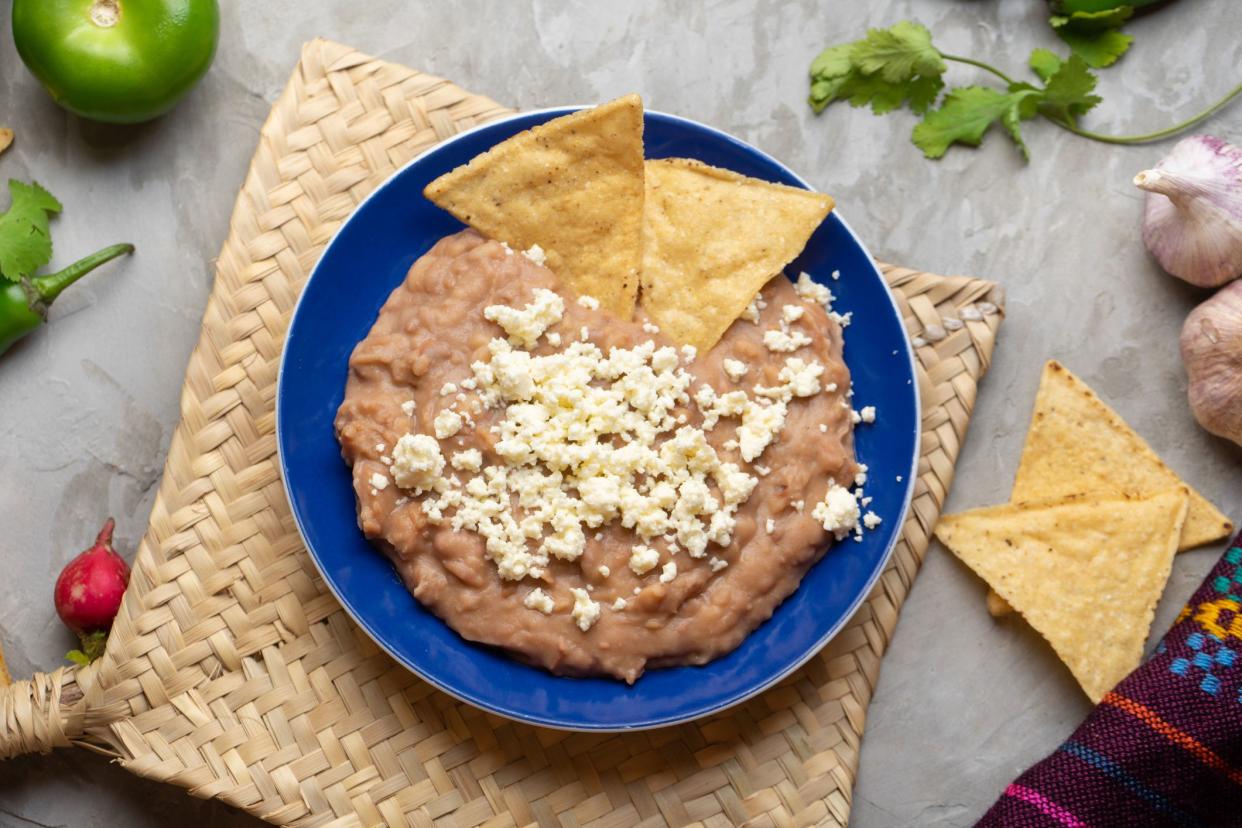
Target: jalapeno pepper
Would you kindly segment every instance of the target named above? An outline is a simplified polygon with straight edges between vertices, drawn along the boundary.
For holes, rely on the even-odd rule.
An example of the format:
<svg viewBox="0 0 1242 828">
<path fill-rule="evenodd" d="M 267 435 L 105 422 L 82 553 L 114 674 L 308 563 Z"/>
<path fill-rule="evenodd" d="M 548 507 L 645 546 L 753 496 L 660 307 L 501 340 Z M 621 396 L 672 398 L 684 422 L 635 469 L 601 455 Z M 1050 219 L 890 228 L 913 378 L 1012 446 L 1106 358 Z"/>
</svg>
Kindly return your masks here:
<svg viewBox="0 0 1242 828">
<path fill-rule="evenodd" d="M 16 342 L 39 327 L 46 319 L 48 308 L 63 290 L 97 267 L 119 256 L 132 252 L 134 248 L 132 244 L 122 243 L 107 247 L 70 265 L 61 271 L 31 278 L 24 277 L 18 282 L 0 282 L 0 354 L 4 353 Z"/>
</svg>

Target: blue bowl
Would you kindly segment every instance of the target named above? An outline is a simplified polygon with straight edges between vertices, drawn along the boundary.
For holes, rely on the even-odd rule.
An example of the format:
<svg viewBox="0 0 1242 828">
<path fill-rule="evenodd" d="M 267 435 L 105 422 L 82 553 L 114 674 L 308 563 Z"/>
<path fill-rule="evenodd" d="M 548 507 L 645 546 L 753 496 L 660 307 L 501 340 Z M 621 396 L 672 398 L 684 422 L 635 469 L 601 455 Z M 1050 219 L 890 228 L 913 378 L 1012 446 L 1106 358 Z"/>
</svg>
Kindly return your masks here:
<svg viewBox="0 0 1242 828">
<path fill-rule="evenodd" d="M 719 712 L 773 686 L 818 652 L 846 623 L 876 582 L 899 536 L 916 474 L 919 409 L 912 357 L 900 315 L 870 255 L 836 211 L 821 225 L 789 272 L 804 270 L 833 289 L 837 311 L 854 313 L 854 323 L 846 331 L 846 360 L 854 380 L 855 406 L 876 405 L 879 420 L 856 430 L 857 455 L 870 469 L 866 491 L 883 523 L 860 541 L 837 542 L 809 572 L 798 590 L 735 651 L 705 666 L 653 669 L 631 686 L 612 679 L 559 677 L 516 661 L 499 650 L 466 641 L 411 597 L 388 560 L 359 532 L 350 475 L 333 432 L 333 418 L 343 398 L 349 355 L 373 324 L 384 300 L 402 281 L 413 262 L 442 237 L 462 229 L 461 223 L 422 197 L 425 184 L 515 133 L 576 109 L 567 107 L 526 113 L 455 136 L 408 163 L 364 200 L 328 245 L 308 281 L 295 312 L 284 349 L 277 396 L 277 435 L 284 483 L 299 530 L 322 575 L 354 620 L 391 656 L 437 688 L 484 710 L 528 723 L 571 730 L 610 731 L 666 726 Z M 667 114 L 645 113 L 645 145 L 647 157 L 689 156 L 751 176 L 800 187 L 808 184 L 770 156 L 715 129 Z"/>
</svg>

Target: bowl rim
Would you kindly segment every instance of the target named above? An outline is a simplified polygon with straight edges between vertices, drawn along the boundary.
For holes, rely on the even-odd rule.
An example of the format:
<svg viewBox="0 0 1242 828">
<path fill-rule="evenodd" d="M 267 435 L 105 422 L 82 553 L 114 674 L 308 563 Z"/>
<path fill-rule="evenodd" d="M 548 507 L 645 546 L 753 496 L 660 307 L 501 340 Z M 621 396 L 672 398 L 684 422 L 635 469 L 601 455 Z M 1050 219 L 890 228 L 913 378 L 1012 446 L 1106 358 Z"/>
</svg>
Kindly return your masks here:
<svg viewBox="0 0 1242 828">
<path fill-rule="evenodd" d="M 546 115 L 555 117 L 590 108 L 597 104 L 571 104 L 524 110 L 471 127 L 430 146 L 393 171 L 352 209 L 328 240 L 302 286 L 286 329 L 278 370 L 275 406 L 275 434 L 281 483 L 302 544 L 331 593 L 350 618 L 365 632 L 372 642 L 397 663 L 438 690 L 468 705 L 513 721 L 570 732 L 621 733 L 655 729 L 682 724 L 726 711 L 768 690 L 804 666 L 846 627 L 876 586 L 895 551 L 911 509 L 918 472 L 922 431 L 922 399 L 917 387 L 917 363 L 909 337 L 902 337 L 902 347 L 915 387 L 912 394 L 914 410 L 914 450 L 909 471 L 903 476 L 906 484 L 897 526 L 867 581 L 838 620 L 813 643 L 800 658 L 762 682 L 746 688 L 709 709 L 619 726 L 583 724 L 527 714 L 458 692 L 393 649 L 349 603 L 325 571 L 309 540 L 293 493 L 285 460 L 282 411 L 288 354 L 287 341 L 296 324 L 309 286 L 347 225 L 366 204 L 390 186 L 412 166 L 467 136 L 511 121 Z M 736 146 L 780 168 L 803 188 L 815 191 L 808 181 L 787 165 L 766 152 L 722 130 L 689 118 L 644 107 L 643 113 L 679 123 Z M 873 254 L 837 209 L 833 213 L 851 239 L 865 255 L 876 278 L 880 281 L 897 320 L 904 319 L 891 287 L 885 281 Z M 463 638 L 470 646 L 478 645 Z"/>
</svg>

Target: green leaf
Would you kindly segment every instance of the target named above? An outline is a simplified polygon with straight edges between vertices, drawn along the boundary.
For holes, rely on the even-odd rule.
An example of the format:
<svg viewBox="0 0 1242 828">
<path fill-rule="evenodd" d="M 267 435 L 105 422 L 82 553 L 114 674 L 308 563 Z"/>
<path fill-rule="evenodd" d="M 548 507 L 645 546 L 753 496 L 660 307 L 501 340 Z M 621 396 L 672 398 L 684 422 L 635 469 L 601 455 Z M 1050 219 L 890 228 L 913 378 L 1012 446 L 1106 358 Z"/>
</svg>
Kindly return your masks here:
<svg viewBox="0 0 1242 828">
<path fill-rule="evenodd" d="M 907 106 L 920 115 L 933 105 L 943 86 L 944 61 L 931 42 L 931 35 L 923 26 L 905 20 L 888 29 L 873 29 L 861 40 L 829 47 L 817 56 L 810 66 L 811 85 L 808 103 L 818 113 L 835 101 L 846 100 L 856 107 L 870 106 L 877 115 Z"/>
<path fill-rule="evenodd" d="M 1096 106 L 1102 99 L 1092 93 L 1098 80 L 1088 67 L 1084 59 L 1076 54 L 1072 54 L 1047 81 L 1039 103 L 1040 111 L 1052 118 L 1071 123 Z"/>
<path fill-rule="evenodd" d="M 820 53 L 811 64 L 810 73 L 813 80 L 820 80 L 841 77 L 849 74 L 854 67 L 850 55 L 853 46 L 852 42 L 829 47 Z"/>
<path fill-rule="evenodd" d="M 825 49 L 811 64 L 811 90 L 809 102 L 813 109 L 818 113 L 835 101 L 849 97 L 839 94 L 841 88 L 849 79 L 853 72 L 853 65 L 849 55 L 853 44 L 841 44 Z"/>
<path fill-rule="evenodd" d="M 869 105 L 875 114 L 882 114 L 898 109 L 907 104 L 916 114 L 923 114 L 934 102 L 943 86 L 943 79 L 939 76 L 915 78 L 903 84 L 886 83 L 879 75 L 866 75 L 855 73 L 847 78 L 839 90 L 838 97 L 848 100 L 852 106 L 859 107 Z"/>
<path fill-rule="evenodd" d="M 1133 16 L 1134 8 L 1130 5 L 1120 5 L 1113 8 L 1090 11 L 1074 11 L 1068 15 L 1052 15 L 1049 20 L 1054 29 L 1067 29 L 1084 34 L 1094 34 L 1118 28 Z"/>
<path fill-rule="evenodd" d="M 1008 89 L 1009 93 L 1031 92 L 1036 94 L 1022 96 L 1018 106 L 1018 112 L 1021 120 L 1028 120 L 1036 116 L 1039 112 L 1038 108 L 1042 95 L 1042 90 L 1028 83 L 1022 82 L 1016 82 L 1009 85 Z"/>
<path fill-rule="evenodd" d="M 1116 62 L 1128 49 L 1134 38 L 1115 30 L 1111 30 L 1090 34 L 1085 34 L 1066 28 L 1056 29 L 1057 36 L 1069 46 L 1073 53 L 1083 58 L 1090 67 L 1098 69 L 1106 67 Z"/>
<path fill-rule="evenodd" d="M 1029 66 L 1044 83 L 1061 68 L 1062 59 L 1055 53 L 1048 49 L 1038 48 L 1032 51 L 1029 60 Z"/>
<path fill-rule="evenodd" d="M 86 666 L 100 657 L 104 654 L 108 632 L 104 630 L 99 630 L 80 636 L 81 648 L 69 651 L 66 655 L 66 659 L 80 666 Z"/>
<path fill-rule="evenodd" d="M 1022 103 L 1028 98 L 1040 94 L 1035 90 L 1024 89 L 1011 92 L 1004 92 L 988 87 L 973 86 L 954 89 L 948 95 L 940 108 L 928 113 L 913 131 L 912 140 L 928 158 L 941 158 L 951 144 L 959 143 L 977 147 L 993 122 L 1001 121 L 1024 155 L 1026 151 L 1019 129 Z"/>
<path fill-rule="evenodd" d="M 67 660 L 79 666 L 86 666 L 90 664 L 90 658 L 80 650 L 74 649 L 75 650 L 68 651 L 65 656 Z"/>
<path fill-rule="evenodd" d="M 945 65 L 938 50 L 932 44 L 930 32 L 920 24 L 909 21 L 902 21 L 887 29 L 870 29 L 865 39 L 855 43 L 851 52 L 851 58 L 862 73 L 869 75 L 879 73 L 883 79 L 891 83 L 905 82 L 918 75 L 939 75 L 945 71 Z"/>
<path fill-rule="evenodd" d="M 62 204 L 37 183 L 26 184 L 16 180 L 9 180 L 10 208 L 0 216 L 0 276 L 13 282 L 32 274 L 50 260 L 52 252 L 49 224 L 50 216 L 62 211 Z"/>
<path fill-rule="evenodd" d="M 1030 158 L 1029 152 L 1021 134 L 1020 119 L 1020 106 L 1015 106 L 1003 111 L 1001 118 L 1002 124 L 1008 132 L 1023 156 L 1024 161 L 1029 162 Z"/>
</svg>

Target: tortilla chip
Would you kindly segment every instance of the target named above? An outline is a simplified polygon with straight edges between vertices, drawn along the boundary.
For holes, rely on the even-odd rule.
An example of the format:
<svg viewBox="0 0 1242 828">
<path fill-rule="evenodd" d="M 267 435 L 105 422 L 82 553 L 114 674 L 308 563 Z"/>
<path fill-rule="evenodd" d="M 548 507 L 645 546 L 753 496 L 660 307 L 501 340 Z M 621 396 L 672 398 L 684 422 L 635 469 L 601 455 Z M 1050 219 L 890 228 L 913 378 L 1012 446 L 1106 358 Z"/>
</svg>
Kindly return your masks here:
<svg viewBox="0 0 1242 828">
<path fill-rule="evenodd" d="M 1140 663 L 1158 600 L 1163 592 L 1188 512 L 1191 492 L 1184 486 L 1144 498 L 1082 499 L 1040 504 L 1009 504 L 943 517 L 935 530 L 935 536 L 1018 610 L 1051 645 L 1094 703 Z"/>
<path fill-rule="evenodd" d="M 672 339 L 705 352 L 715 344 L 765 284 L 800 253 L 815 230 L 835 205 L 832 198 L 826 195 L 754 179 L 688 159 L 663 159 L 646 162 L 646 203 L 643 226 L 642 299 L 643 309 Z"/>
<path fill-rule="evenodd" d="M 1114 495 L 1147 496 L 1185 484 L 1126 423 L 1083 382 L 1055 360 L 1045 365 L 1032 419 L 1010 500 L 1016 502 L 1052 499 L 1076 493 L 1097 492 Z M 1190 509 L 1178 550 L 1186 550 L 1227 537 L 1234 527 L 1230 520 L 1200 494 L 1190 488 Z"/>
<path fill-rule="evenodd" d="M 1191 494 L 1190 510 L 1179 545 L 1179 552 L 1229 536 L 1233 524 L 1208 501 L 1168 468 L 1140 437 L 1082 381 L 1056 361 L 1049 361 L 1045 366 L 1026 443 L 1011 496 L 1011 502 L 1050 500 L 1076 493 L 1095 492 L 1117 495 L 1146 496 L 1178 485 L 1186 485 Z M 988 612 L 996 618 L 1009 614 L 1013 609 L 993 592 L 988 592 Z"/>
<path fill-rule="evenodd" d="M 643 111 L 640 96 L 632 94 L 594 108 L 560 117 L 513 136 L 428 184 L 423 195 L 481 233 L 523 251 L 536 244 L 545 251 L 547 265 L 572 291 L 597 298 L 605 309 L 626 320 L 632 315 L 642 254 L 643 172 Z"/>
</svg>

